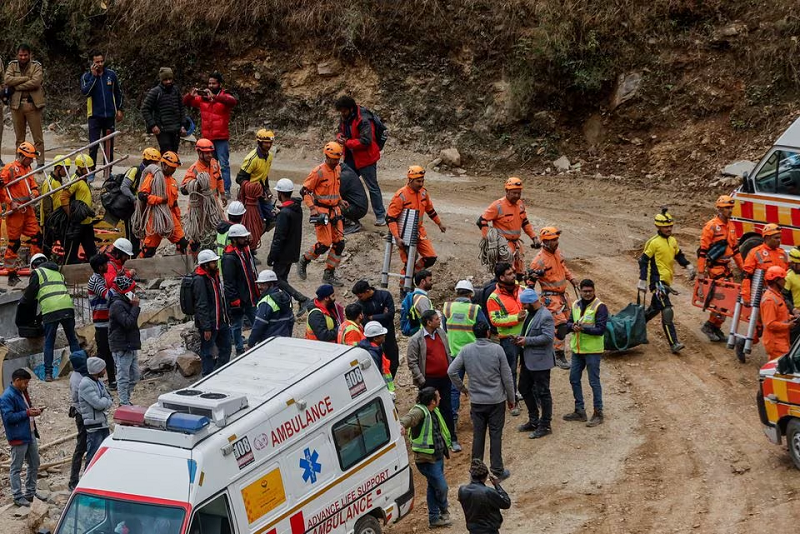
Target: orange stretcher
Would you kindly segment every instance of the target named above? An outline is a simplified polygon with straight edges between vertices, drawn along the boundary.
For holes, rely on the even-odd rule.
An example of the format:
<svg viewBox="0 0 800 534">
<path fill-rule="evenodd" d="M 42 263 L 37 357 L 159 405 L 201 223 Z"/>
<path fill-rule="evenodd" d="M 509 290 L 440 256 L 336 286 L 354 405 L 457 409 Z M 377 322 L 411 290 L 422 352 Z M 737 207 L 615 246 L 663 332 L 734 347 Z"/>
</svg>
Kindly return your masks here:
<svg viewBox="0 0 800 534">
<path fill-rule="evenodd" d="M 692 302 L 694 306 L 701 308 L 705 311 L 712 311 L 724 316 L 733 318 L 737 300 L 741 292 L 741 286 L 739 283 L 722 280 L 712 280 L 707 278 L 703 280 L 695 280 Z M 742 305 L 741 314 L 739 320 L 743 322 L 749 322 L 751 308 Z"/>
</svg>

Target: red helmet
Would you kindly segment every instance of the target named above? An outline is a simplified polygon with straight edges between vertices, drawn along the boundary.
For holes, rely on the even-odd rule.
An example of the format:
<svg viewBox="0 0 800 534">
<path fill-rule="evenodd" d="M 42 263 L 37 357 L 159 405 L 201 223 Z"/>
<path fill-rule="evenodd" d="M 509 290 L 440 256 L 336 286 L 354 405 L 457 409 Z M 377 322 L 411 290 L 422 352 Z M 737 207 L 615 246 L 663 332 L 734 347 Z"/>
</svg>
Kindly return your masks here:
<svg viewBox="0 0 800 534">
<path fill-rule="evenodd" d="M 213 143 L 210 139 L 202 138 L 196 142 L 196 150 L 199 152 L 204 152 L 209 153 L 214 152 L 215 148 Z"/>
</svg>

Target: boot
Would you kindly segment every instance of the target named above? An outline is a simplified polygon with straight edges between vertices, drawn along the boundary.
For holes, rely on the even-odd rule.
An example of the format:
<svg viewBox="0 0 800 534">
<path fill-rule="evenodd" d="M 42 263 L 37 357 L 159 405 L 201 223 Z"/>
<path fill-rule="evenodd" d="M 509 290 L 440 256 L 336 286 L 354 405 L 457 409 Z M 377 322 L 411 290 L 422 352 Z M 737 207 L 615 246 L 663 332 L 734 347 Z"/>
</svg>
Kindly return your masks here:
<svg viewBox="0 0 800 534">
<path fill-rule="evenodd" d="M 305 281 L 307 278 L 307 267 L 310 261 L 305 258 L 306 257 L 302 255 L 297 265 L 297 273 L 299 278 Z"/>
<path fill-rule="evenodd" d="M 299 303 L 299 307 L 298 312 L 295 317 L 299 318 L 301 317 L 307 312 L 314 308 L 315 305 L 313 299 L 307 298 Z"/>
<path fill-rule="evenodd" d="M 520 432 L 532 432 L 536 430 L 538 426 L 538 423 L 534 423 L 529 421 L 519 426 L 518 425 L 517 430 Z"/>
<path fill-rule="evenodd" d="M 576 409 L 573 413 L 567 414 L 563 416 L 563 420 L 568 421 L 573 421 L 586 422 L 587 418 L 586 411 L 582 409 Z"/>
<path fill-rule="evenodd" d="M 556 364 L 560 369 L 569 370 L 571 366 L 567 360 L 565 355 L 565 351 L 561 350 L 556 350 L 555 353 L 556 360 Z"/>
<path fill-rule="evenodd" d="M 510 411 L 511 416 L 519 416 L 521 413 L 521 411 L 518 400 L 514 406 L 514 408 Z"/>
<path fill-rule="evenodd" d="M 536 430 L 529 435 L 529 439 L 538 439 L 546 436 L 552 434 L 551 426 L 543 426 L 539 425 Z"/>
<path fill-rule="evenodd" d="M 21 279 L 18 274 L 16 270 L 14 270 L 9 272 L 7 281 L 9 286 L 13 287 L 20 283 Z"/>
<path fill-rule="evenodd" d="M 736 355 L 738 359 L 741 363 L 746 363 L 746 355 L 744 349 L 745 345 L 745 341 L 741 339 L 736 339 L 735 349 Z"/>
<path fill-rule="evenodd" d="M 335 275 L 335 269 L 325 269 L 323 274 L 322 281 L 336 287 L 341 287 L 344 285 L 340 278 Z"/>
<path fill-rule="evenodd" d="M 724 341 L 724 335 L 721 339 L 717 332 L 718 330 L 721 334 L 721 330 L 717 327 L 708 321 L 706 321 L 701 328 L 701 332 L 705 333 L 711 342 L 715 342 Z"/>
<path fill-rule="evenodd" d="M 592 417 L 590 421 L 586 423 L 586 427 L 594 427 L 599 425 L 604 422 L 603 410 L 595 410 Z"/>
<path fill-rule="evenodd" d="M 672 345 L 671 346 L 671 352 L 674 354 L 678 354 L 684 347 L 685 349 L 685 345 L 679 342 L 677 342 Z"/>
<path fill-rule="evenodd" d="M 720 341 L 727 341 L 728 336 L 720 329 L 720 327 L 715 326 L 714 329 L 715 333 L 716 333 L 719 340 Z"/>
</svg>

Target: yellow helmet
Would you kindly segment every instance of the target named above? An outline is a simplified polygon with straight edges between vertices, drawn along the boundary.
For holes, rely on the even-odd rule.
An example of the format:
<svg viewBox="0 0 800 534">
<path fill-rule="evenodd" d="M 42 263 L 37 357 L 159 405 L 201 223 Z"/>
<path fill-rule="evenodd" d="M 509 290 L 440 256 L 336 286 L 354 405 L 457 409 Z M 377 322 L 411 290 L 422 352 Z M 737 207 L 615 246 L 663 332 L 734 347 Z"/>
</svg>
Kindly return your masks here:
<svg viewBox="0 0 800 534">
<path fill-rule="evenodd" d="M 555 227 L 543 227 L 540 231 L 540 240 L 544 241 L 558 239 L 561 233 L 559 229 Z"/>
<path fill-rule="evenodd" d="M 67 170 L 71 169 L 72 164 L 72 160 L 71 162 L 70 158 L 66 158 L 62 155 L 56 155 L 54 161 L 55 165 L 58 166 L 62 166 Z"/>
<path fill-rule="evenodd" d="M 334 159 L 340 159 L 343 155 L 343 148 L 339 143 L 335 142 L 329 142 L 324 146 L 323 152 L 325 156 Z"/>
<path fill-rule="evenodd" d="M 661 213 L 657 214 L 654 218 L 654 222 L 657 227 L 669 227 L 674 225 L 674 218 L 668 212 L 666 207 L 663 207 Z"/>
<path fill-rule="evenodd" d="M 780 234 L 781 230 L 777 224 L 771 223 L 763 226 L 761 233 L 762 237 L 766 237 L 778 234 Z"/>
<path fill-rule="evenodd" d="M 94 166 L 94 162 L 92 158 L 87 154 L 79 154 L 75 159 L 75 163 L 76 167 L 81 168 L 88 169 Z"/>
<path fill-rule="evenodd" d="M 264 129 L 260 129 L 256 134 L 256 140 L 259 142 L 265 142 L 274 141 L 275 135 L 273 131 L 268 130 Z"/>
<path fill-rule="evenodd" d="M 715 206 L 717 208 L 725 208 L 730 207 L 730 208 L 734 207 L 735 203 L 734 199 L 728 195 L 721 195 L 717 200 Z"/>
<path fill-rule="evenodd" d="M 521 190 L 523 186 L 520 178 L 516 177 L 511 177 L 506 180 L 505 186 L 505 190 Z"/>
<path fill-rule="evenodd" d="M 413 180 L 421 178 L 424 178 L 426 171 L 422 166 L 417 165 L 413 165 L 408 168 L 407 175 L 408 180 Z"/>
<path fill-rule="evenodd" d="M 160 162 L 165 164 L 172 168 L 176 168 L 180 167 L 181 163 L 180 159 L 176 153 L 171 151 L 163 152 Z"/>
<path fill-rule="evenodd" d="M 800 263 L 800 249 L 796 248 L 792 248 L 789 252 L 789 262 L 792 263 Z"/>
<path fill-rule="evenodd" d="M 151 161 L 153 162 L 157 162 L 161 160 L 161 155 L 160 151 L 152 147 L 144 148 L 142 155 L 143 160 Z"/>
</svg>

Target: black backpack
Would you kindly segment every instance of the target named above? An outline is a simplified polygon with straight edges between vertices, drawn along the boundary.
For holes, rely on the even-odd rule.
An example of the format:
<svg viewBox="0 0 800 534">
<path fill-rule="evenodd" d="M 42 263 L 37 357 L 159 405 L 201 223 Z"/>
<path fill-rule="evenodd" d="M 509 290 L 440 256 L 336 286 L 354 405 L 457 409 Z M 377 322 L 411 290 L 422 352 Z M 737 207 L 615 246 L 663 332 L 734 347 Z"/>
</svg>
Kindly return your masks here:
<svg viewBox="0 0 800 534">
<path fill-rule="evenodd" d="M 193 289 L 193 283 L 195 275 L 194 273 L 182 277 L 181 282 L 179 299 L 181 311 L 187 315 L 195 315 L 195 305 Z"/>
<path fill-rule="evenodd" d="M 368 119 L 373 123 L 373 131 L 376 143 L 381 151 L 383 150 L 389 136 L 389 130 L 376 113 L 370 110 L 366 110 L 366 108 L 361 108 L 367 111 Z"/>
<path fill-rule="evenodd" d="M 121 185 L 125 175 L 123 174 L 112 174 L 103 184 L 103 189 L 100 197 L 102 205 L 108 213 L 120 220 L 127 220 L 134 214 L 135 208 L 135 203 L 121 192 Z"/>
</svg>

